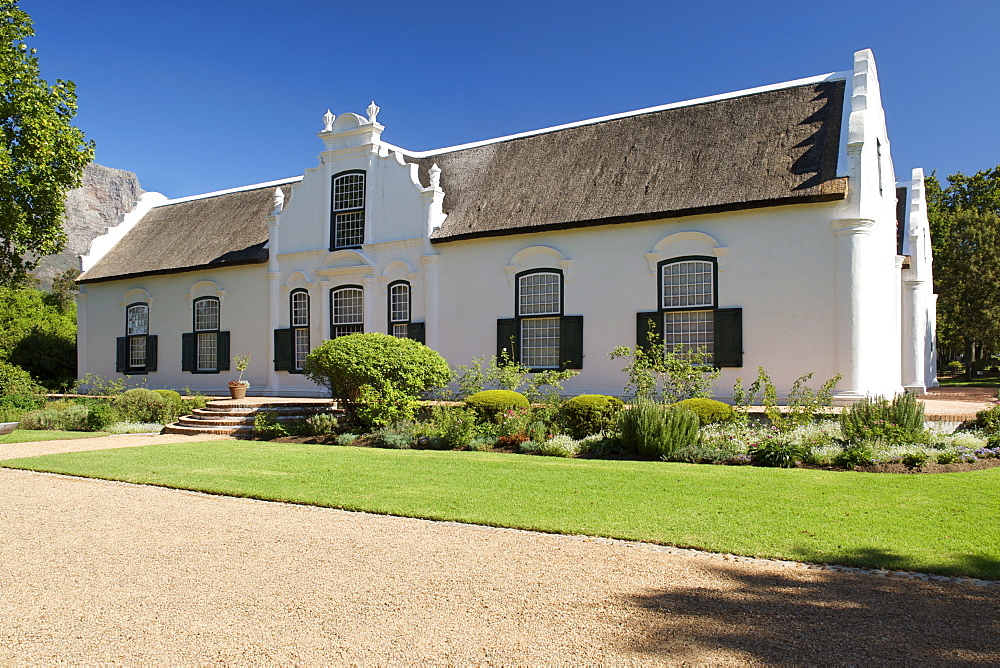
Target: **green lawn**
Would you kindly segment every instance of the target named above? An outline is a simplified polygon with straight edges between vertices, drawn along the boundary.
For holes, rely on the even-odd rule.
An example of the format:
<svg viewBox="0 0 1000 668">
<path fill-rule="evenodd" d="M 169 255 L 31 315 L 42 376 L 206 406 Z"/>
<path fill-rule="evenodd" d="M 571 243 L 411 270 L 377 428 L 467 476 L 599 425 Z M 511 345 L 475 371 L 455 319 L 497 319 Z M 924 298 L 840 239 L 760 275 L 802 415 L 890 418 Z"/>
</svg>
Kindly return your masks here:
<svg viewBox="0 0 1000 668">
<path fill-rule="evenodd" d="M 1000 388 L 1000 378 L 995 377 L 989 378 L 980 377 L 975 380 L 971 381 L 966 380 L 964 375 L 956 378 L 939 378 L 939 384 L 943 387 L 972 387 L 995 388 Z"/>
<path fill-rule="evenodd" d="M 0 444 L 7 443 L 15 443 L 41 441 L 77 439 L 109 435 L 108 432 L 55 431 L 35 430 L 16 430 L 11 433 L 6 435 L 0 435 Z"/>
<path fill-rule="evenodd" d="M 673 463 L 564 459 L 486 453 L 392 450 L 225 440 L 198 444 L 172 444 L 75 453 L 3 461 L 4 466 L 145 483 L 225 494 L 392 514 L 576 534 L 599 535 L 757 556 L 1000 578 L 1000 468 L 960 474 L 902 475 L 677 464 Z"/>
</svg>

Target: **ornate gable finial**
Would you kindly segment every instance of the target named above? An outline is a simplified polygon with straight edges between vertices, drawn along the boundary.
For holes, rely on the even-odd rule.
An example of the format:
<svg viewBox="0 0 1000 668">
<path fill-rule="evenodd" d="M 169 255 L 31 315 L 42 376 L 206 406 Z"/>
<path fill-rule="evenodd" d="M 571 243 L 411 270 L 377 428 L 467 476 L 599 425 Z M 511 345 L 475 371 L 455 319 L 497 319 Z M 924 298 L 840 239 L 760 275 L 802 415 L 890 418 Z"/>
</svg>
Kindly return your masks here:
<svg viewBox="0 0 1000 668">
<path fill-rule="evenodd" d="M 435 162 L 428 171 L 430 179 L 430 187 L 434 189 L 440 189 L 440 181 L 441 169 Z"/>
<path fill-rule="evenodd" d="M 373 124 L 376 123 L 376 119 L 380 109 L 372 100 L 370 104 L 366 109 L 368 116 L 368 121 Z"/>
<path fill-rule="evenodd" d="M 324 127 L 324 132 L 329 132 L 332 130 L 332 126 L 335 119 L 335 117 L 328 108 L 323 117 Z"/>
<path fill-rule="evenodd" d="M 283 209 L 285 198 L 284 194 L 280 187 L 276 187 L 274 192 L 273 201 L 273 206 L 272 215 L 274 215 L 281 212 Z"/>
</svg>

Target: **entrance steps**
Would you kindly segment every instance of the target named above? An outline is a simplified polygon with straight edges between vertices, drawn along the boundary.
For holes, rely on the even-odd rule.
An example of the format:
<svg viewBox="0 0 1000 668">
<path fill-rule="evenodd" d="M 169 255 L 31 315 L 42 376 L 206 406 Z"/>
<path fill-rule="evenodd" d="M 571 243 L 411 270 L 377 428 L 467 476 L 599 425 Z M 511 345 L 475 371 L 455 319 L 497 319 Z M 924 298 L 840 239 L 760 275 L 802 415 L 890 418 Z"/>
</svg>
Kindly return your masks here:
<svg viewBox="0 0 1000 668">
<path fill-rule="evenodd" d="M 200 434 L 226 436 L 248 437 L 252 436 L 255 417 L 259 413 L 265 412 L 274 414 L 276 420 L 280 422 L 301 419 L 320 413 L 343 414 L 335 399 L 290 399 L 267 397 L 249 397 L 244 399 L 236 400 L 227 399 L 209 401 L 204 408 L 194 410 L 192 414 L 180 417 L 177 422 L 165 426 L 163 433 L 196 435 Z"/>
</svg>

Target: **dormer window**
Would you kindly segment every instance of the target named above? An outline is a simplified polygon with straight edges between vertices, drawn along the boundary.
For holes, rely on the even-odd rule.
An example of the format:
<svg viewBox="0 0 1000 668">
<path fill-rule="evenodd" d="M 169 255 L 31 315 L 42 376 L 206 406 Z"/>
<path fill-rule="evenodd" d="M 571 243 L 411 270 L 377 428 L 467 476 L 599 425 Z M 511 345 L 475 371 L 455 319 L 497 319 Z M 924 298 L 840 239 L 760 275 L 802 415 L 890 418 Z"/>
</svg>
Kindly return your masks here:
<svg viewBox="0 0 1000 668">
<path fill-rule="evenodd" d="M 365 221 L 365 173 L 361 171 L 352 171 L 339 174 L 333 177 L 331 227 L 331 250 L 360 247 L 364 243 Z"/>
</svg>

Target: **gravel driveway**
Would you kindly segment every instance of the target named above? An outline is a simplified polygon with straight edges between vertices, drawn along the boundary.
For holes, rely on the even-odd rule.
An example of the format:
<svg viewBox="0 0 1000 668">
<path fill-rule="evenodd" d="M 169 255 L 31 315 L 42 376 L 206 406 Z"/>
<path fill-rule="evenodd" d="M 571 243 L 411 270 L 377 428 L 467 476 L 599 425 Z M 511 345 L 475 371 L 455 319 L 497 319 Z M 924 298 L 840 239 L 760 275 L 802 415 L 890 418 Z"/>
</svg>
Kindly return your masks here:
<svg viewBox="0 0 1000 668">
<path fill-rule="evenodd" d="M 119 483 L 0 469 L 0 664 L 376 664 L 399 663 L 722 664 L 799 663 L 992 665 L 1000 662 L 1000 589 L 810 570 L 774 563 L 746 563 L 698 553 L 671 554 L 596 541 L 255 501 Z"/>
</svg>

